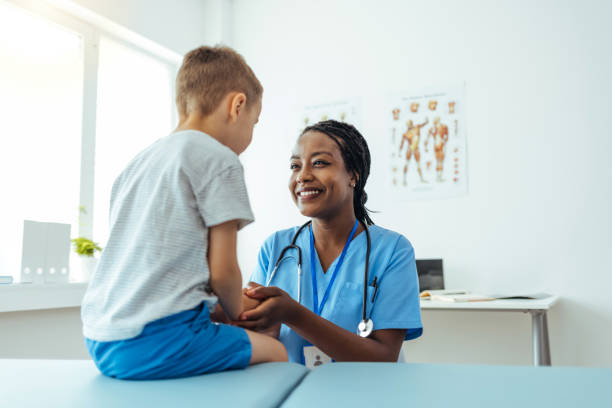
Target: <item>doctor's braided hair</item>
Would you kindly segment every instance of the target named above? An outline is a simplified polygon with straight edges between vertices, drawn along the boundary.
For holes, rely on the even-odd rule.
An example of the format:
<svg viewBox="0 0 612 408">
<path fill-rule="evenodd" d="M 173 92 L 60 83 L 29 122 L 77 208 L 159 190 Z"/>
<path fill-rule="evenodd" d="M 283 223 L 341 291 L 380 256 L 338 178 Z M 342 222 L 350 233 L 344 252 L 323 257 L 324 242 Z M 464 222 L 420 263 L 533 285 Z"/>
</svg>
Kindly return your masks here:
<svg viewBox="0 0 612 408">
<path fill-rule="evenodd" d="M 339 146 L 347 171 L 354 174 L 356 179 L 356 184 L 354 190 L 353 204 L 356 218 L 362 222 L 369 226 L 374 224 L 368 213 L 370 211 L 365 206 L 367 199 L 367 194 L 364 189 L 370 170 L 371 159 L 369 150 L 366 141 L 359 131 L 353 125 L 346 123 L 333 120 L 325 120 L 306 127 L 302 132 L 300 136 L 310 131 L 315 131 L 323 133 L 330 137 Z"/>
</svg>

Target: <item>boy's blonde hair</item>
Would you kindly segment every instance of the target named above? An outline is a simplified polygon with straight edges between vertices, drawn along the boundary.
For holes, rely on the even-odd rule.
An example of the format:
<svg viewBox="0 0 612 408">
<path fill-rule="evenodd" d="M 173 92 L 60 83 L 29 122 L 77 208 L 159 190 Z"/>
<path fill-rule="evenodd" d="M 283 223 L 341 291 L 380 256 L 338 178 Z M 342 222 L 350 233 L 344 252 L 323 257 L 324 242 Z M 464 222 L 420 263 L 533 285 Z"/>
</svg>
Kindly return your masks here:
<svg viewBox="0 0 612 408">
<path fill-rule="evenodd" d="M 243 92 L 247 98 L 247 106 L 261 98 L 263 87 L 242 56 L 232 49 L 225 46 L 202 46 L 187 53 L 179 70 L 176 81 L 176 101 L 179 114 L 185 116 L 195 111 L 199 111 L 202 115 L 209 115 L 217 108 L 224 96 L 231 92 Z"/>
</svg>

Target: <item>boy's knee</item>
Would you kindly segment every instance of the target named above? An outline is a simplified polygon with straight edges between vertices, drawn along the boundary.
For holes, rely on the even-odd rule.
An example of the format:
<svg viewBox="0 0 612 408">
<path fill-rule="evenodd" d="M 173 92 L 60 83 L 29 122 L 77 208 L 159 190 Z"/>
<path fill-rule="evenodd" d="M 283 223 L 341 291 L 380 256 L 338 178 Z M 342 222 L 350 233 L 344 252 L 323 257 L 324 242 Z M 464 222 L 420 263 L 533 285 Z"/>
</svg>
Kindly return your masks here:
<svg viewBox="0 0 612 408">
<path fill-rule="evenodd" d="M 288 354 L 285 347 L 284 346 L 280 341 L 276 340 L 275 341 L 276 345 L 275 343 L 276 348 L 275 353 L 275 362 L 287 362 L 288 360 Z"/>
<path fill-rule="evenodd" d="M 247 331 L 252 347 L 252 354 L 250 364 L 255 364 L 265 362 L 284 362 L 288 361 L 288 354 L 283 344 L 278 340 L 263 334 L 250 331 Z"/>
<path fill-rule="evenodd" d="M 284 345 L 278 340 L 270 337 L 266 335 L 265 338 L 266 344 L 265 348 L 267 352 L 266 360 L 272 362 L 288 362 L 288 354 Z"/>
</svg>

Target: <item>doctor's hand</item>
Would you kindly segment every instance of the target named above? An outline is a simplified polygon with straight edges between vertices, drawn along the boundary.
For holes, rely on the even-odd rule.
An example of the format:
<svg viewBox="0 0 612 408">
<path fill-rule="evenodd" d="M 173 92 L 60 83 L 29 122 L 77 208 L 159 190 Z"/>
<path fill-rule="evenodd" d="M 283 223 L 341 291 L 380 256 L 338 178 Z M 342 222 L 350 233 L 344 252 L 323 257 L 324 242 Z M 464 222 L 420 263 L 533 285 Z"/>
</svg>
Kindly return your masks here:
<svg viewBox="0 0 612 408">
<path fill-rule="evenodd" d="M 255 309 L 243 311 L 240 315 L 239 320 L 233 323 L 244 328 L 262 332 L 267 332 L 271 330 L 279 330 L 280 324 L 289 320 L 299 305 L 285 292 L 277 287 L 272 287 L 256 286 L 246 291 L 246 295 L 254 299 L 262 300 L 261 302 Z"/>
</svg>

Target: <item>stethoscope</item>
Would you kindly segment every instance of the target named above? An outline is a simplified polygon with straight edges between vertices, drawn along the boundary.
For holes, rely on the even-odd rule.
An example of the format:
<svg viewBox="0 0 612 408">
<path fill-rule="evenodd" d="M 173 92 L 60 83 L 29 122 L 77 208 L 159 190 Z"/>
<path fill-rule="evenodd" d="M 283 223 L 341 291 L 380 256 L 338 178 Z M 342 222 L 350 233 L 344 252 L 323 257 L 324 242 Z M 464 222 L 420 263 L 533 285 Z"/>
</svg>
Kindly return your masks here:
<svg viewBox="0 0 612 408">
<path fill-rule="evenodd" d="M 371 240 L 368 228 L 364 223 L 360 221 L 364 228 L 367 240 L 366 261 L 364 271 L 364 277 L 362 311 L 362 319 L 358 325 L 357 332 L 361 337 L 367 337 L 372 333 L 374 326 L 372 319 L 366 317 L 367 296 L 369 261 L 371 244 Z M 311 224 L 310 220 L 300 227 L 294 235 L 290 244 L 283 248 L 265 285 L 269 286 L 275 275 L 282 261 L 290 258 L 284 258 L 285 253 L 291 249 L 296 249 L 298 254 L 297 265 L 297 277 L 298 297 L 297 301 L 301 304 L 301 288 L 302 266 L 302 252 L 300 247 L 296 245 L 296 241 L 303 229 Z M 373 284 L 375 289 L 373 300 L 378 288 L 375 277 Z"/>
</svg>

